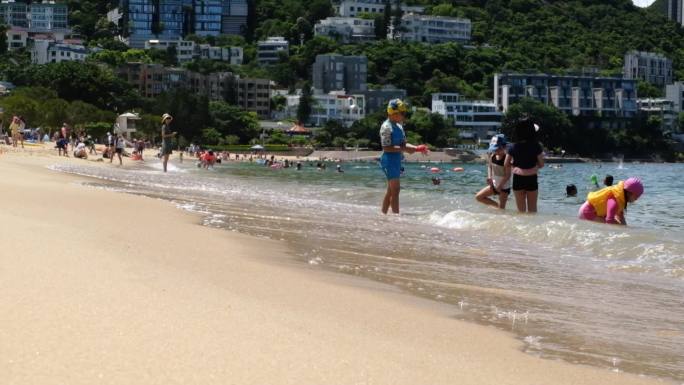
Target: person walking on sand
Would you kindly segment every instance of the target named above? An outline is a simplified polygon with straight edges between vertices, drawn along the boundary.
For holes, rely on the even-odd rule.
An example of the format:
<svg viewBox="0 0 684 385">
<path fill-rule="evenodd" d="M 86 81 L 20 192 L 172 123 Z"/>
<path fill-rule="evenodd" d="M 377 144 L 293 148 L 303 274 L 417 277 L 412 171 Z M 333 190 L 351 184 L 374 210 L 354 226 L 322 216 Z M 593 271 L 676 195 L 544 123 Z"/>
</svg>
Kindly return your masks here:
<svg viewBox="0 0 684 385">
<path fill-rule="evenodd" d="M 11 123 L 9 127 L 10 132 L 12 136 L 12 145 L 15 149 L 17 147 L 17 143 L 20 142 L 22 148 L 24 148 L 23 141 L 23 133 L 22 135 L 23 125 L 21 120 L 18 116 L 14 116 Z"/>
<path fill-rule="evenodd" d="M 124 151 L 125 145 L 125 141 L 122 135 L 121 135 L 117 133 L 114 138 L 114 152 L 110 154 L 110 163 L 112 163 L 114 158 L 115 153 L 118 157 L 121 166 L 122 164 L 122 155 Z"/>
<path fill-rule="evenodd" d="M 387 109 L 388 119 L 381 125 L 380 134 L 381 142 L 383 153 L 380 159 L 380 165 L 387 179 L 387 189 L 381 205 L 381 210 L 383 214 L 387 214 L 390 206 L 394 214 L 399 214 L 399 202 L 400 184 L 401 164 L 404 152 L 411 154 L 418 152 L 426 154 L 428 150 L 426 145 L 415 146 L 406 142 L 406 136 L 402 125 L 405 120 L 405 116 L 408 110 L 406 103 L 399 99 L 393 99 L 388 104 Z"/>
<path fill-rule="evenodd" d="M 514 128 L 515 143 L 510 147 L 506 156 L 505 167 L 512 169 L 512 174 L 513 181 L 512 186 L 515 197 L 517 207 L 519 212 L 528 213 L 537 213 L 538 189 L 538 170 L 544 166 L 544 157 L 542 145 L 536 140 L 536 132 L 540 129 L 530 118 L 525 118 L 518 121 Z M 504 178 L 502 185 L 506 183 L 509 178 Z M 511 174 L 507 171 L 507 175 Z"/>
<path fill-rule="evenodd" d="M 167 166 L 169 157 L 173 151 L 173 137 L 175 137 L 177 133 L 170 130 L 170 125 L 173 119 L 172 115 L 165 113 L 162 117 L 161 135 L 162 141 L 161 154 L 163 166 L 163 171 L 167 173 Z"/>
</svg>

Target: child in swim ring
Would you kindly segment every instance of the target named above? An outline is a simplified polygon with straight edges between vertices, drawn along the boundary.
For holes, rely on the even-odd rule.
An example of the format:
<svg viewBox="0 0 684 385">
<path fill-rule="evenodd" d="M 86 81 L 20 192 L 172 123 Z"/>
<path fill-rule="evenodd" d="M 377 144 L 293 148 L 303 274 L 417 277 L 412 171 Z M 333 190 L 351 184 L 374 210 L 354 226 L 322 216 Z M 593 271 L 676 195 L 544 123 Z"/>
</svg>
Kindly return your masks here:
<svg viewBox="0 0 684 385">
<path fill-rule="evenodd" d="M 639 199 L 644 192 L 644 188 L 640 179 L 632 177 L 620 182 L 617 185 L 606 187 L 602 189 L 588 194 L 587 200 L 581 207 L 579 211 L 579 218 L 604 223 L 626 225 L 624 213 L 628 203 L 632 203 Z"/>
</svg>

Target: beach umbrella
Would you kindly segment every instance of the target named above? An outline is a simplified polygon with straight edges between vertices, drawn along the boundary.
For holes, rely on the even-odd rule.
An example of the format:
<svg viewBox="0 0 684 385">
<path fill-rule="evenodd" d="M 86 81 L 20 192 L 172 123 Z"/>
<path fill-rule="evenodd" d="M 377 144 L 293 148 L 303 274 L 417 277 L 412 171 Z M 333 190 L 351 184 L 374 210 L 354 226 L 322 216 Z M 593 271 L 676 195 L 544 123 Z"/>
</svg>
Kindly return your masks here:
<svg viewBox="0 0 684 385">
<path fill-rule="evenodd" d="M 252 150 L 264 150 L 264 147 L 260 145 L 255 145 L 249 148 Z"/>
</svg>

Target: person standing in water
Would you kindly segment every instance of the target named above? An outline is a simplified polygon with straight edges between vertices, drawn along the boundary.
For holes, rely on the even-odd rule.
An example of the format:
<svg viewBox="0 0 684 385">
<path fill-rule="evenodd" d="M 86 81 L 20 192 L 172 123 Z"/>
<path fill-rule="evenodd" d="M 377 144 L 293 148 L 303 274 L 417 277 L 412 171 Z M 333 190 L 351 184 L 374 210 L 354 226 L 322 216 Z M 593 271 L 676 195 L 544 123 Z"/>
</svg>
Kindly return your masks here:
<svg viewBox="0 0 684 385">
<path fill-rule="evenodd" d="M 387 180 L 387 189 L 382 203 L 381 210 L 383 214 L 387 214 L 390 207 L 395 214 L 399 214 L 399 199 L 400 187 L 401 163 L 404 151 L 410 154 L 417 152 L 427 153 L 427 147 L 424 145 L 415 146 L 406 142 L 406 137 L 402 125 L 405 120 L 405 116 L 408 110 L 406 103 L 399 99 L 393 99 L 388 104 L 387 110 L 388 118 L 381 126 L 380 132 L 380 136 L 383 153 L 380 159 L 380 165 L 386 176 Z"/>
<path fill-rule="evenodd" d="M 509 181 L 510 175 L 510 168 L 504 167 L 506 156 L 506 148 L 507 142 L 503 133 L 492 137 L 489 148 L 490 155 L 488 155 L 487 180 L 488 186 L 485 187 L 476 194 L 476 200 L 481 203 L 504 210 L 511 190 Z M 499 195 L 498 202 L 490 198 L 493 195 Z M 501 183 L 505 179 L 505 184 Z"/>
<path fill-rule="evenodd" d="M 541 144 L 536 140 L 536 136 L 539 126 L 534 124 L 530 118 L 525 118 L 518 121 L 514 128 L 515 143 L 510 147 L 506 156 L 505 167 L 512 169 L 512 176 L 513 180 L 512 187 L 515 197 L 517 207 L 519 212 L 528 213 L 537 213 L 538 189 L 538 170 L 544 166 L 544 156 Z M 501 184 L 507 183 L 507 177 Z"/>
<path fill-rule="evenodd" d="M 161 154 L 163 166 L 163 171 L 167 173 L 167 166 L 169 157 L 172 153 L 173 147 L 173 137 L 175 137 L 177 133 L 170 130 L 170 125 L 173 119 L 172 115 L 165 113 L 162 117 L 161 135 L 162 141 Z"/>
</svg>

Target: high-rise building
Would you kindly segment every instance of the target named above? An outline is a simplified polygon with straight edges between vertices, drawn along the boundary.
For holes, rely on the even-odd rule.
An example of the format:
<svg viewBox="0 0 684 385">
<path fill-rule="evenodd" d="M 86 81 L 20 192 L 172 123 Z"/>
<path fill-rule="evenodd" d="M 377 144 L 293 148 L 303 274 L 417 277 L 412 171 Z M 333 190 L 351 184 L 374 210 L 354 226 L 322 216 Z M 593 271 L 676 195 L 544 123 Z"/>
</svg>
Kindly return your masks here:
<svg viewBox="0 0 684 385">
<path fill-rule="evenodd" d="M 684 26 L 684 0 L 668 0 L 667 5 L 668 18 Z"/>
<path fill-rule="evenodd" d="M 192 4 L 192 0 L 161 0 L 157 1 L 158 7 L 155 5 L 155 1 L 149 0 L 122 0 L 121 5 L 121 11 L 124 15 L 128 29 L 127 33 L 129 46 L 136 48 L 143 48 L 146 41 L 153 39 L 162 39 L 169 40 L 178 39 L 182 37 L 186 31 L 186 21 L 189 17 L 189 10 Z"/>
<path fill-rule="evenodd" d="M 317 55 L 313 68 L 313 87 L 318 90 L 324 93 L 328 93 L 334 91 L 344 90 L 350 93 L 359 93 L 367 91 L 367 82 L 368 60 L 366 56 L 345 56 L 333 54 L 326 54 L 324 55 Z"/>
<path fill-rule="evenodd" d="M 218 0 L 195 0 L 193 3 L 194 10 L 192 18 L 194 34 L 201 36 L 216 36 L 221 34 L 222 26 L 222 21 L 223 3 L 226 1 Z"/>
<path fill-rule="evenodd" d="M 221 33 L 226 34 L 239 35 L 243 33 L 243 30 L 246 24 L 248 13 L 248 5 L 247 0 L 222 0 L 222 20 Z"/>
<path fill-rule="evenodd" d="M 645 81 L 655 85 L 663 86 L 672 83 L 673 78 L 672 65 L 672 61 L 665 56 L 655 53 L 647 52 L 631 51 L 625 54 L 623 74 L 626 79 L 637 79 Z"/>
</svg>

